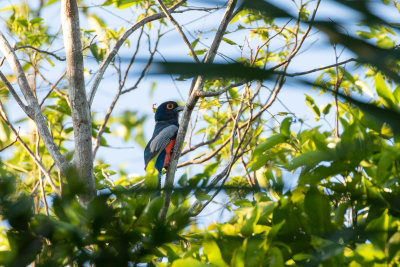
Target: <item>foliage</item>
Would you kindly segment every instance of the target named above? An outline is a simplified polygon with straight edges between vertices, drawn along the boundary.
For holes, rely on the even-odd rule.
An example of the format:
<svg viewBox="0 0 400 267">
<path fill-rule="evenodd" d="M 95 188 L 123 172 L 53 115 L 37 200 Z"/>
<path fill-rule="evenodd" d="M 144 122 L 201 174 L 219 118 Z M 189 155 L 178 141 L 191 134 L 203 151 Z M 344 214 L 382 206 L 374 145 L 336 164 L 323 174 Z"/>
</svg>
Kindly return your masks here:
<svg viewBox="0 0 400 267">
<path fill-rule="evenodd" d="M 399 166 L 400 162 L 399 116 L 400 90 L 398 35 L 400 26 L 374 11 L 371 1 L 333 1 L 354 15 L 349 22 L 329 20 L 314 16 L 324 1 L 288 1 L 292 6 L 283 8 L 263 0 L 238 1 L 227 30 L 221 34 L 219 54 L 226 62 L 200 62 L 208 57 L 216 27 L 203 31 L 193 31 L 188 42 L 194 54 L 187 49 L 186 59 L 195 59 L 196 63 L 178 61 L 174 58 L 161 59 L 159 42 L 172 26 L 168 19 L 162 18 L 145 23 L 136 29 L 136 35 L 124 41 L 130 54 L 128 58 L 120 51 L 110 59 L 111 67 L 106 71 L 118 80 L 115 95 L 105 117 L 93 112 L 91 125 L 95 154 L 116 140 L 128 146 L 134 142 L 142 149 L 146 143 L 144 124 L 149 117 L 136 109 L 112 112 L 122 94 L 135 93 L 144 77 L 153 81 L 150 96 L 160 91 L 152 74 L 167 74 L 190 87 L 190 79 L 205 78 L 187 101 L 187 109 L 195 107 L 193 114 L 185 113 L 191 121 L 178 167 L 187 169 L 175 182 L 166 218 L 160 215 L 168 204 L 165 189 L 160 198 L 155 191 L 158 176 L 151 162 L 147 173 L 133 178 L 123 166 L 114 167 L 106 159 L 96 158 L 93 172 L 98 195 L 85 205 L 76 200 L 84 187 L 73 168 L 62 175 L 27 115 L 8 124 L 4 114 L 10 114 L 14 96 L 4 82 L 0 84 L 2 108 L 0 127 L 0 149 L 11 152 L 4 156 L 0 165 L 0 212 L 2 223 L 0 234 L 0 264 L 7 266 L 35 265 L 40 266 L 135 265 L 145 263 L 160 266 L 394 266 L 400 265 L 400 208 Z M 9 36 L 13 37 L 25 73 L 32 78 L 32 86 L 56 145 L 68 162 L 72 161 L 74 152 L 69 142 L 73 137 L 72 108 L 63 74 L 65 58 L 49 51 L 61 36 L 44 14 L 60 2 L 56 0 L 48 0 L 34 7 L 31 3 L 13 4 L 1 10 Z M 91 24 L 81 30 L 86 75 L 96 80 L 98 69 L 128 33 L 129 26 L 163 11 L 158 1 L 130 0 L 107 0 L 97 6 L 91 6 L 85 1 L 79 1 L 80 16 Z M 314 33 L 328 38 L 337 64 L 293 73 L 289 67 L 300 54 Z M 292 111 L 291 107 L 269 108 L 279 100 L 281 91 L 294 85 L 305 89 L 303 103 L 312 119 Z M 119 14 L 134 9 L 136 14 L 125 27 L 107 25 L 107 16 L 96 14 L 97 7 Z M 218 221 L 199 227 L 200 215 L 221 207 L 221 215 Z M 226 7 L 192 7 L 190 0 L 180 12 L 222 12 Z M 375 5 L 398 13 L 399 2 L 385 0 Z M 57 194 L 34 160 L 40 161 L 61 193 Z M 357 57 L 342 61 L 341 48 Z M 14 85 L 17 80 L 14 72 L 7 72 L 5 78 Z M 45 93 L 41 92 L 37 80 L 50 84 Z M 25 131 L 20 134 L 12 131 L 11 124 L 22 126 Z M 136 70 L 135 82 L 128 79 L 131 68 Z M 179 1 L 162 1 L 169 8 Z M 144 54 L 145 61 L 135 58 L 138 53 Z M 226 56 L 232 47 L 238 53 Z M 157 68 L 148 70 L 155 60 Z"/>
</svg>

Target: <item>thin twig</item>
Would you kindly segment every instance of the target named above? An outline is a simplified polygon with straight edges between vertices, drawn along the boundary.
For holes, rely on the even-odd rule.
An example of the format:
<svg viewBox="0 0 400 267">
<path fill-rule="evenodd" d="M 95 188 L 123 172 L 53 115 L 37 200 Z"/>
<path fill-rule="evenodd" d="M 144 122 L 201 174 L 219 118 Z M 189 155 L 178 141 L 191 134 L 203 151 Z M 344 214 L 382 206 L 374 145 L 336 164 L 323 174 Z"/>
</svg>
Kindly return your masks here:
<svg viewBox="0 0 400 267">
<path fill-rule="evenodd" d="M 235 87 L 243 85 L 245 82 L 246 81 L 241 81 L 236 83 L 235 83 L 225 87 L 226 88 L 221 89 L 217 91 L 206 92 L 204 91 L 198 91 L 196 92 L 197 96 L 202 97 L 209 97 L 218 96 L 225 93 L 226 92 L 231 89 Z"/>
<path fill-rule="evenodd" d="M 292 77 L 304 75 L 312 73 L 319 71 L 346 64 L 350 62 L 353 62 L 358 60 L 354 58 L 351 58 L 341 62 L 337 62 L 337 63 L 322 67 L 302 72 L 290 73 L 286 73 L 285 76 Z M 281 72 L 277 72 L 275 73 L 279 73 Z"/>
<path fill-rule="evenodd" d="M 157 40 L 154 48 L 153 51 L 150 51 L 150 56 L 146 65 L 143 69 L 135 84 L 133 86 L 122 91 L 121 94 L 124 94 L 136 89 L 137 89 L 139 84 L 144 77 L 152 62 L 154 58 L 154 54 L 156 53 L 159 43 L 160 39 L 159 37 Z"/>
<path fill-rule="evenodd" d="M 181 27 L 178 23 L 172 16 L 164 4 L 162 0 L 157 0 L 161 8 L 165 15 L 171 22 L 175 27 L 181 36 L 183 40 L 188 48 L 195 62 L 198 63 L 200 62 L 191 44 L 184 33 Z"/>
<path fill-rule="evenodd" d="M 14 50 L 27 49 L 32 49 L 38 52 L 43 53 L 50 55 L 54 57 L 58 60 L 60 61 L 64 61 L 67 59 L 58 56 L 54 53 L 48 51 L 42 50 L 38 48 L 34 47 L 30 45 L 23 45 L 25 46 L 20 46 L 15 48 Z"/>
<path fill-rule="evenodd" d="M 53 85 L 50 81 L 49 82 L 40 71 L 38 71 L 38 74 L 47 85 L 52 87 L 52 91 L 53 89 L 60 97 L 64 99 L 70 108 L 71 108 L 71 104 L 67 94 L 56 88 L 58 87 L 54 86 Z M 66 74 L 66 72 L 64 72 L 64 77 Z M 42 106 L 42 103 L 41 104 Z"/>
<path fill-rule="evenodd" d="M 213 138 L 207 141 L 202 142 L 195 145 L 196 146 L 191 146 L 191 147 L 183 151 L 182 152 L 181 154 L 182 156 L 197 149 L 202 146 L 208 145 L 215 142 L 219 139 L 221 133 L 227 126 L 231 120 L 230 117 L 224 124 L 215 134 Z"/>
<path fill-rule="evenodd" d="M 6 146 L 0 149 L 0 153 L 1 152 L 5 150 L 15 144 L 18 140 L 18 138 L 16 138 L 13 142 Z M 18 132 L 17 134 L 19 134 Z"/>
<path fill-rule="evenodd" d="M 92 86 L 88 95 L 88 101 L 90 106 L 92 105 L 94 97 L 97 91 L 99 85 L 108 66 L 119 50 L 125 42 L 130 35 L 135 31 L 144 25 L 152 21 L 165 17 L 165 13 L 161 12 L 149 16 L 142 19 L 128 29 L 119 39 L 116 43 L 114 47 L 105 57 L 96 75 Z M 180 6 L 186 2 L 186 0 L 181 0 L 170 8 L 167 11 L 172 12 Z"/>
<path fill-rule="evenodd" d="M 39 168 L 38 172 L 38 176 L 41 190 L 41 194 L 43 199 L 43 202 L 47 216 L 49 216 L 47 200 L 46 201 L 46 196 L 43 179 L 42 171 Z M 40 161 L 41 159 L 41 158 L 39 150 L 40 141 L 40 137 L 38 129 L 36 129 L 36 149 L 35 154 L 36 152 L 36 156 Z"/>
<path fill-rule="evenodd" d="M 51 87 L 49 91 L 46 95 L 42 100 L 40 104 L 39 105 L 41 108 L 42 106 L 47 98 L 48 98 L 51 93 L 56 87 L 61 80 L 63 79 L 66 74 L 66 70 L 55 83 L 56 84 L 51 85 Z M 41 76 L 40 72 L 39 75 L 40 76 Z"/>
<path fill-rule="evenodd" d="M 268 69 L 268 71 L 274 70 L 278 68 L 291 61 L 291 59 L 295 56 L 302 46 L 306 38 L 311 30 L 315 17 L 317 11 L 321 0 L 318 0 L 315 7 L 307 29 L 303 35 L 298 45 L 297 44 L 297 37 L 295 40 L 295 44 L 294 48 L 288 58 L 276 65 Z M 300 16 L 298 19 L 299 20 Z"/>
<path fill-rule="evenodd" d="M 104 177 L 107 181 L 111 183 L 112 186 L 115 186 L 114 182 L 111 180 L 109 176 L 105 173 L 104 169 L 101 170 L 101 171 Z"/>
</svg>

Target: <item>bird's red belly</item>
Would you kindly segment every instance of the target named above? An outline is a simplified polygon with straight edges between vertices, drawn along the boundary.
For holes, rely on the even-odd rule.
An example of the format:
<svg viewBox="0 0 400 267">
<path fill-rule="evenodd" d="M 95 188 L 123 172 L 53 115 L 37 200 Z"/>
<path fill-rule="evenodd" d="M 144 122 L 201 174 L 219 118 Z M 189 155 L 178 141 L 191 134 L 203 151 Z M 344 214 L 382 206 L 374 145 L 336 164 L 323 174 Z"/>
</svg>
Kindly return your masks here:
<svg viewBox="0 0 400 267">
<path fill-rule="evenodd" d="M 165 147 L 166 153 L 166 154 L 163 167 L 165 168 L 168 164 L 170 160 L 171 153 L 175 142 L 175 139 L 174 139 L 172 140 L 171 140 L 169 144 Z"/>
</svg>

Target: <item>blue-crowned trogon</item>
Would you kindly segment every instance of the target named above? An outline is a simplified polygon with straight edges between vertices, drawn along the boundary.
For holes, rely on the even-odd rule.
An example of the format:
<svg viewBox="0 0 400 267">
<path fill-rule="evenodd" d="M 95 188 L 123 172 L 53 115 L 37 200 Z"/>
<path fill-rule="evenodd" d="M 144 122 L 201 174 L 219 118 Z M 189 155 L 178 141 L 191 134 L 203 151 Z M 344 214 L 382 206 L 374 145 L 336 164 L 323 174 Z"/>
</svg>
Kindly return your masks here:
<svg viewBox="0 0 400 267">
<path fill-rule="evenodd" d="M 144 153 L 145 171 L 149 161 L 158 155 L 155 165 L 155 167 L 158 171 L 158 190 L 162 189 L 161 188 L 161 183 L 162 169 L 168 166 L 170 158 L 175 141 L 179 126 L 178 120 L 179 116 L 179 112 L 183 110 L 183 107 L 178 105 L 175 101 L 169 101 L 161 104 L 157 109 L 155 113 L 155 121 L 156 123 L 152 137 L 146 146 Z"/>
</svg>

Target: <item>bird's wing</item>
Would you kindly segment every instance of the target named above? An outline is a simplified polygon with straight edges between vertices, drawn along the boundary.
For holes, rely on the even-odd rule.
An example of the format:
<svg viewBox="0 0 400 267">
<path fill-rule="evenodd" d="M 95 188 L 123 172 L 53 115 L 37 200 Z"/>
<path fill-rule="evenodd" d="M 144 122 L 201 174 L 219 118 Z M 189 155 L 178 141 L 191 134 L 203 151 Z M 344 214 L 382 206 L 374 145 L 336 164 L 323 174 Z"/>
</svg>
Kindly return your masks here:
<svg viewBox="0 0 400 267">
<path fill-rule="evenodd" d="M 153 158 L 163 150 L 168 145 L 171 140 L 175 138 L 178 130 L 178 126 L 172 124 L 170 125 L 165 127 L 158 132 L 153 135 L 153 137 L 149 142 L 146 147 L 145 152 L 145 170 L 147 166 L 147 165 L 152 158 Z"/>
<path fill-rule="evenodd" d="M 166 147 L 173 138 L 175 138 L 178 130 L 178 127 L 175 125 L 169 125 L 160 131 L 154 138 L 150 143 L 150 151 L 153 152 L 153 151 L 158 153 Z"/>
</svg>

